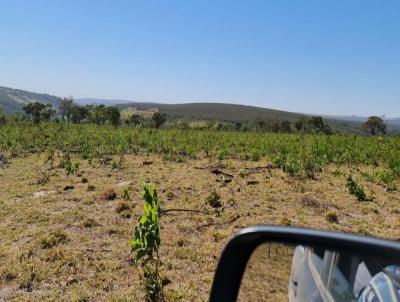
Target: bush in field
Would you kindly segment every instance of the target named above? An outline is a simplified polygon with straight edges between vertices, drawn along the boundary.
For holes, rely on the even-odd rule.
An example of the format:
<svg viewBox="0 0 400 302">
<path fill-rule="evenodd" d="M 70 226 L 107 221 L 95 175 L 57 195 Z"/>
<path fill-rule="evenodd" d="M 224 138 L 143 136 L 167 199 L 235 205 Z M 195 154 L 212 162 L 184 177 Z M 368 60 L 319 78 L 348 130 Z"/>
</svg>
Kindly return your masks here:
<svg viewBox="0 0 400 302">
<path fill-rule="evenodd" d="M 357 183 L 354 179 L 352 175 L 349 175 L 347 179 L 347 183 L 346 185 L 348 189 L 350 194 L 354 195 L 360 201 L 365 201 L 366 199 L 366 195 L 362 186 Z"/>
<path fill-rule="evenodd" d="M 222 207 L 222 201 L 220 195 L 216 192 L 215 188 L 208 197 L 207 195 L 206 202 L 206 203 L 210 205 L 211 207 L 216 208 Z"/>
<path fill-rule="evenodd" d="M 112 201 L 110 200 L 115 200 L 117 198 L 117 194 L 114 190 L 113 188 L 109 188 L 105 190 L 102 194 L 102 199 L 105 200 Z"/>
<path fill-rule="evenodd" d="M 152 302 L 159 301 L 165 301 L 163 289 L 163 284 L 161 279 L 159 270 L 160 262 L 158 250 L 161 243 L 160 236 L 160 204 L 155 186 L 150 187 L 145 183 L 142 195 L 144 199 L 144 214 L 140 217 L 137 225 L 135 229 L 133 237 L 129 244 L 134 255 L 135 264 L 140 268 L 140 272 L 146 295 L 146 301 Z"/>
<path fill-rule="evenodd" d="M 334 223 L 338 223 L 338 217 L 337 213 L 332 211 L 333 212 L 328 212 L 325 217 L 328 222 Z"/>
</svg>

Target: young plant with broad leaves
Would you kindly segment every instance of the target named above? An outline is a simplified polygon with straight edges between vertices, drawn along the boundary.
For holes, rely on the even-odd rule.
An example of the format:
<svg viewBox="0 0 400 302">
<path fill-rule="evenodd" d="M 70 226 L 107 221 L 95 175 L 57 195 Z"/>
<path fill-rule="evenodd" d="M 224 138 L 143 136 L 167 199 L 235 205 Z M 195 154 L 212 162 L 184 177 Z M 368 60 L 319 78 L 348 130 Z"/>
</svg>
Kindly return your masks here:
<svg viewBox="0 0 400 302">
<path fill-rule="evenodd" d="M 161 279 L 159 270 L 160 264 L 160 260 L 158 251 L 161 242 L 160 237 L 160 205 L 156 189 L 154 185 L 151 187 L 145 183 L 142 195 L 144 199 L 144 214 L 140 217 L 137 225 L 135 229 L 133 237 L 129 244 L 134 254 L 135 263 L 143 282 L 146 295 L 146 301 L 152 302 L 159 301 L 165 301 L 163 289 L 163 283 Z"/>
</svg>

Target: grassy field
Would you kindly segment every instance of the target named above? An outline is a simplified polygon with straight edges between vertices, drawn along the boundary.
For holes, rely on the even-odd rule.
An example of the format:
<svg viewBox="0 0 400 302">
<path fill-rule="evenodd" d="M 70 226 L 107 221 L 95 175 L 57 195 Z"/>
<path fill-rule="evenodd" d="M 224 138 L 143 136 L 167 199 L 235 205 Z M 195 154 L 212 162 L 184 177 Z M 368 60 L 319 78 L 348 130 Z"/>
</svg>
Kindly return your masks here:
<svg viewBox="0 0 400 302">
<path fill-rule="evenodd" d="M 161 215 L 161 274 L 168 284 L 165 288 L 167 301 L 207 301 L 215 268 L 222 249 L 232 235 L 243 227 L 260 223 L 299 226 L 342 231 L 393 239 L 400 239 L 400 196 L 397 191 L 399 180 L 400 138 L 366 138 L 347 136 L 306 136 L 204 131 L 159 130 L 99 127 L 88 125 L 67 127 L 54 124 L 33 125 L 24 124 L 0 127 L 0 152 L 6 155 L 6 160 L 0 158 L 0 300 L 23 301 L 143 301 L 143 292 L 128 244 L 137 221 L 143 210 L 142 192 L 144 182 L 155 183 L 163 209 L 189 209 L 197 212 L 171 211 Z M 365 193 L 365 201 L 360 201 L 349 192 L 347 179 L 350 174 Z M 206 202 L 214 190 L 220 197 L 222 207 L 214 208 Z M 282 298 L 285 287 L 280 287 L 273 297 Z"/>
</svg>

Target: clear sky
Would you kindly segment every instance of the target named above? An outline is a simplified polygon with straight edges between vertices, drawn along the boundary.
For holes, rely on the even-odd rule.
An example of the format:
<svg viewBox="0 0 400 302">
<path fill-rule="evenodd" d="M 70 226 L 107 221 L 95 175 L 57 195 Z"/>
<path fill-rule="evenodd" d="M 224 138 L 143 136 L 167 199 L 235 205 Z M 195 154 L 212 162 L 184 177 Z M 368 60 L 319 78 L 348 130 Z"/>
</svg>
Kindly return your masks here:
<svg viewBox="0 0 400 302">
<path fill-rule="evenodd" d="M 0 4 L 0 85 L 63 96 L 107 98 L 176 103 L 201 101 L 239 103 L 306 113 L 400 116 L 400 0 L 309 0 L 243 1 L 205 0 L 125 1 L 75 0 L 34 1 L 2 0 Z"/>
</svg>

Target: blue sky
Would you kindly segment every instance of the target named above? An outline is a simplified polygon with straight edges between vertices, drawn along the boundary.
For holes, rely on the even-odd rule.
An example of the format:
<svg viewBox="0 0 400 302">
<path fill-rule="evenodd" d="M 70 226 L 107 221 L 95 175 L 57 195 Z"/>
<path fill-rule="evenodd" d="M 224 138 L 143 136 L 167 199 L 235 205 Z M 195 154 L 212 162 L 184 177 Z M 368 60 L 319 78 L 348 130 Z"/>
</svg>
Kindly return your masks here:
<svg viewBox="0 0 400 302">
<path fill-rule="evenodd" d="M 400 1 L 336 0 L 223 1 L 170 0 L 166 1 L 87 1 L 41 1 L 2 0 L 0 4 L 0 85 L 65 96 L 122 99 L 176 103 L 183 102 L 214 101 L 247 104 L 298 112 L 325 114 L 400 116 Z"/>
</svg>

